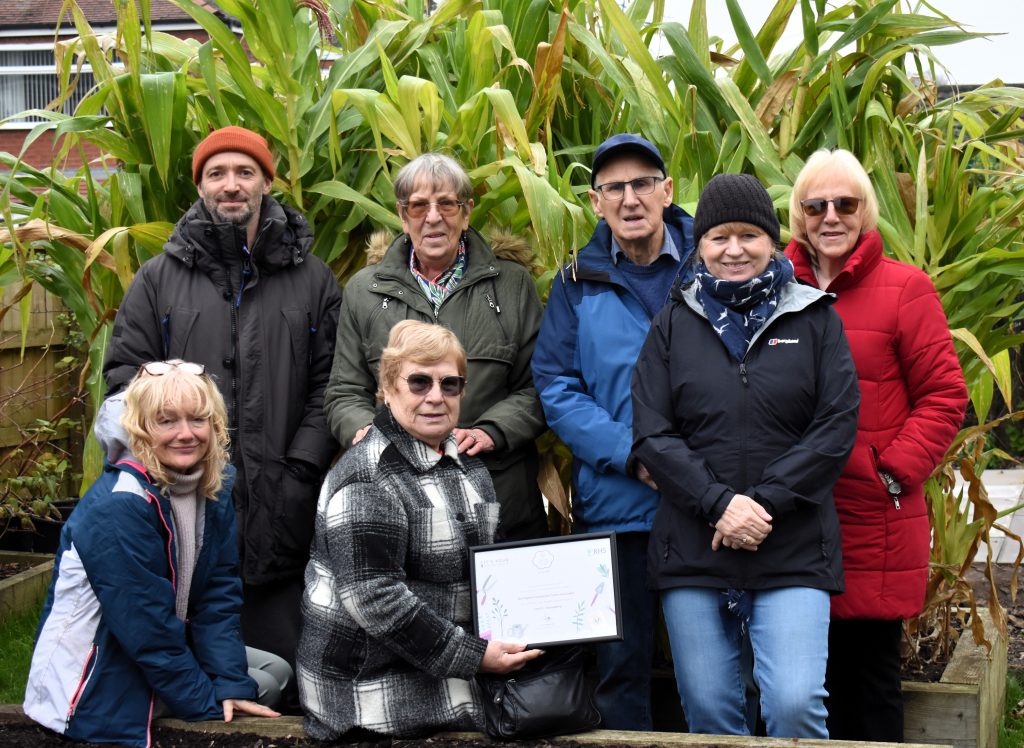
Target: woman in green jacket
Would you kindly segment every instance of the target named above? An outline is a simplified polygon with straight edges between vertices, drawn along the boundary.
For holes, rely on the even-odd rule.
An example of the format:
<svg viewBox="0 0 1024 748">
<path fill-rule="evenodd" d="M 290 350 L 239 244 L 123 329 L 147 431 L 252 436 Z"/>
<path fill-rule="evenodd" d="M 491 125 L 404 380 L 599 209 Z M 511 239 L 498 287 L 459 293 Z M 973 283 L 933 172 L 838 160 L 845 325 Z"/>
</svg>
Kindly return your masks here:
<svg viewBox="0 0 1024 748">
<path fill-rule="evenodd" d="M 468 225 L 474 188 L 464 169 L 453 158 L 428 152 L 402 167 L 395 179 L 396 206 L 405 232 L 389 244 L 378 263 L 370 264 L 352 277 L 345 289 L 330 380 L 325 393 L 325 407 L 330 429 L 343 445 L 355 444 L 367 433 L 374 418 L 378 363 L 392 326 L 404 318 L 443 324 L 457 334 L 468 355 L 467 380 L 473 384 L 463 401 L 459 426 L 454 430 L 460 452 L 481 456 L 490 472 L 501 507 L 499 534 L 504 539 L 534 538 L 546 534 L 547 526 L 537 481 L 538 459 L 534 441 L 546 428 L 529 365 L 543 311 L 530 272 L 519 262 L 500 258 L 483 237 Z M 524 248 L 520 242 L 497 254 L 524 256 Z"/>
</svg>

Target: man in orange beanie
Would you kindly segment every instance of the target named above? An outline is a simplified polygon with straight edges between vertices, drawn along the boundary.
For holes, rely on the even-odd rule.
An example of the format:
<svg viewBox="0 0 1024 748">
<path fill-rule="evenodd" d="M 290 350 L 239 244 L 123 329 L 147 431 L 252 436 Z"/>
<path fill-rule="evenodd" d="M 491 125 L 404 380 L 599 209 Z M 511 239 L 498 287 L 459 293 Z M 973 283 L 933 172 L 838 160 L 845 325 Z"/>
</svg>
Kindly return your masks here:
<svg viewBox="0 0 1024 748">
<path fill-rule="evenodd" d="M 234 489 L 243 589 L 242 631 L 247 645 L 279 654 L 293 664 L 299 629 L 303 572 L 308 559 L 320 479 L 338 449 L 323 413 L 323 391 L 330 373 L 341 293 L 332 271 L 309 251 L 314 237 L 303 215 L 269 196 L 275 172 L 273 156 L 264 137 L 243 127 L 231 126 L 213 131 L 196 147 L 191 168 L 200 197 L 178 222 L 162 254 L 143 264 L 127 291 L 118 313 L 104 368 L 109 394 L 122 389 L 143 363 L 176 358 L 203 364 L 223 394 L 229 410 L 232 460 L 237 472 Z"/>
</svg>

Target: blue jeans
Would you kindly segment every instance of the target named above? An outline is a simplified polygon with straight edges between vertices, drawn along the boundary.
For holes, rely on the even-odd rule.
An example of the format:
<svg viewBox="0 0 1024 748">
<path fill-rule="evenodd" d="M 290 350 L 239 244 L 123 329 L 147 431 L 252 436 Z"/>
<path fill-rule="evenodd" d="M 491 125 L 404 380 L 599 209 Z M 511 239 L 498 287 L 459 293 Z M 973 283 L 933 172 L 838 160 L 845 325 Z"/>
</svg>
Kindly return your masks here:
<svg viewBox="0 0 1024 748">
<path fill-rule="evenodd" d="M 657 593 L 646 589 L 648 532 L 616 533 L 617 567 L 620 592 L 619 608 L 622 612 L 623 640 L 594 644 L 598 682 L 594 699 L 602 716 L 602 725 L 605 729 L 649 731 L 653 729 L 651 706 L 651 676 L 657 607 Z"/>
<path fill-rule="evenodd" d="M 679 588 L 663 591 L 661 599 L 672 651 L 677 684 L 690 733 L 748 735 L 741 656 L 742 621 L 745 617 L 754 654 L 754 677 L 760 689 L 761 709 L 769 737 L 827 738 L 824 682 L 827 662 L 830 603 L 828 592 L 802 587 L 790 587 L 768 590 L 732 591 L 741 613 L 730 611 L 725 590 L 706 588 Z"/>
</svg>

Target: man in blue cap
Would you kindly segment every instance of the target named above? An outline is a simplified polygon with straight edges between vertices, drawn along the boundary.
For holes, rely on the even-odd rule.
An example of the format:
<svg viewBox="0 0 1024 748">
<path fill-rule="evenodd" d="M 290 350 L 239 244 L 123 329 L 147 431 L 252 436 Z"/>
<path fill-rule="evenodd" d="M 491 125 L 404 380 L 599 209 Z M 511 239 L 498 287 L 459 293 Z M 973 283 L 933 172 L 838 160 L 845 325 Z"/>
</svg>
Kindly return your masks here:
<svg viewBox="0 0 1024 748">
<path fill-rule="evenodd" d="M 532 361 L 535 382 L 549 425 L 573 452 L 573 512 L 578 532 L 616 531 L 624 640 L 597 645 L 598 703 L 606 729 L 652 730 L 650 683 L 658 597 L 646 587 L 648 537 L 660 495 L 644 482 L 650 476 L 632 474 L 626 465 L 633 441 L 630 385 L 635 362 L 654 315 L 665 305 L 675 280 L 684 272 L 693 249 L 691 217 L 672 202 L 673 184 L 657 146 L 638 135 L 626 133 L 607 138 L 595 151 L 592 167 L 590 198 L 599 222 L 589 242 L 554 280 Z"/>
</svg>

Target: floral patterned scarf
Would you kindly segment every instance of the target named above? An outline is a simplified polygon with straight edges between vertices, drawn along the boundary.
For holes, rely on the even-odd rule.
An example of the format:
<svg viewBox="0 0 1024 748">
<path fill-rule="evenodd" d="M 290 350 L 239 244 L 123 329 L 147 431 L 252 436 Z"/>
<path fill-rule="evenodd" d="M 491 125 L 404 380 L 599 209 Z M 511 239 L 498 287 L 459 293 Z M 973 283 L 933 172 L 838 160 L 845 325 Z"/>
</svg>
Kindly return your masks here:
<svg viewBox="0 0 1024 748">
<path fill-rule="evenodd" d="M 444 300 L 457 286 L 464 275 L 466 266 L 466 253 L 465 234 L 460 240 L 456 257 L 452 265 L 434 280 L 426 278 L 420 271 L 414 248 L 410 250 L 409 268 L 427 298 L 431 303 L 436 314 Z"/>
</svg>

